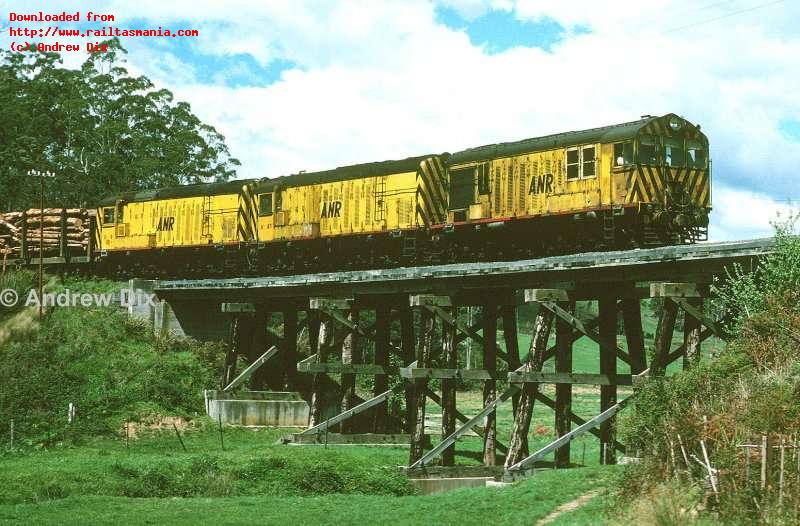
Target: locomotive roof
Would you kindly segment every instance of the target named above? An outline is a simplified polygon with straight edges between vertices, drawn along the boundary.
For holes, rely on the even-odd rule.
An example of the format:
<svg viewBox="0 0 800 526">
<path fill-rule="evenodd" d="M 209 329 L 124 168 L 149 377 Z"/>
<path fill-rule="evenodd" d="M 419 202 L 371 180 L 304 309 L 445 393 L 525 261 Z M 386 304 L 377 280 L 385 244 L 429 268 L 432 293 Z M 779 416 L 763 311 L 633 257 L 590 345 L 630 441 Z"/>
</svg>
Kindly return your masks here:
<svg viewBox="0 0 800 526">
<path fill-rule="evenodd" d="M 166 199 L 223 195 L 232 194 L 238 194 L 244 185 L 254 182 L 254 179 L 244 179 L 213 183 L 203 183 L 162 188 L 158 189 L 124 193 L 106 197 L 100 201 L 99 206 L 105 206 L 114 205 L 117 200 L 122 200 L 126 202 L 141 202 Z"/>
<path fill-rule="evenodd" d="M 526 153 L 583 144 L 612 142 L 634 137 L 641 129 L 654 121 L 674 115 L 668 114 L 664 116 L 648 116 L 635 121 L 601 127 L 531 138 L 518 141 L 493 144 L 468 149 L 452 154 L 448 161 L 449 165 L 458 164 Z"/>
<path fill-rule="evenodd" d="M 390 160 L 358 164 L 340 167 L 328 170 L 312 172 L 307 172 L 274 178 L 265 178 L 260 180 L 255 188 L 257 192 L 268 191 L 276 187 L 284 188 L 356 179 L 408 172 L 415 172 L 419 169 L 421 161 L 437 155 L 435 154 L 417 156 L 399 160 Z"/>
</svg>

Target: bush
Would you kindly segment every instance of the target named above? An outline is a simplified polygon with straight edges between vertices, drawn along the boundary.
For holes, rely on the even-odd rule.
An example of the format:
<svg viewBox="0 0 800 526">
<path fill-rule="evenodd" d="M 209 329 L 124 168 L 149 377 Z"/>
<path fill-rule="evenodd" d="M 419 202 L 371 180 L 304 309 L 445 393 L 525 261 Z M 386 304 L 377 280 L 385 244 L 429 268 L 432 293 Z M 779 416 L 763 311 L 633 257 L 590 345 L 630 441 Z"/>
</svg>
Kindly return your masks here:
<svg viewBox="0 0 800 526">
<path fill-rule="evenodd" d="M 202 390 L 217 383 L 217 362 L 223 353 L 222 345 L 202 344 L 188 339 L 160 338 L 153 336 L 151 327 L 113 308 L 52 308 L 43 320 L 40 330 L 0 346 L 0 423 L 14 419 L 19 444 L 48 446 L 63 441 L 72 443 L 86 435 L 116 433 L 126 420 L 137 421 L 155 413 L 189 417 L 204 410 Z M 109 282 L 86 282 L 80 284 L 80 290 L 108 291 L 114 285 Z M 70 402 L 77 407 L 77 418 L 71 425 L 67 423 L 67 409 Z M 71 283 L 67 287 L 77 289 L 78 285 Z"/>
<path fill-rule="evenodd" d="M 727 281 L 715 284 L 719 304 L 734 314 L 729 324 L 736 336 L 720 356 L 667 378 L 652 379 L 639 388 L 631 411 L 620 416 L 620 435 L 643 459 L 642 463 L 626 470 L 616 486 L 618 501 L 641 511 L 637 520 L 658 524 L 674 524 L 710 520 L 711 515 L 725 523 L 794 523 L 800 500 L 800 485 L 790 481 L 785 485 L 782 505 L 778 504 L 777 489 L 773 486 L 762 492 L 757 471 L 761 465 L 757 455 L 748 480 L 747 457 L 740 444 L 760 443 L 762 435 L 768 435 L 774 443 L 794 440 L 800 432 L 800 328 L 800 242 L 794 234 L 794 218 L 777 228 L 774 254 L 762 259 L 753 273 L 745 274 L 740 267 L 729 273 Z M 694 458 L 703 459 L 701 442 L 707 449 L 711 464 L 718 471 L 719 499 L 709 494 L 707 470 Z M 685 495 L 676 496 L 675 488 L 681 484 L 692 488 L 688 502 Z M 767 465 L 770 480 L 778 480 L 777 461 Z M 682 458 L 684 450 L 690 459 L 688 467 Z M 664 482 L 678 478 L 680 483 Z"/>
</svg>

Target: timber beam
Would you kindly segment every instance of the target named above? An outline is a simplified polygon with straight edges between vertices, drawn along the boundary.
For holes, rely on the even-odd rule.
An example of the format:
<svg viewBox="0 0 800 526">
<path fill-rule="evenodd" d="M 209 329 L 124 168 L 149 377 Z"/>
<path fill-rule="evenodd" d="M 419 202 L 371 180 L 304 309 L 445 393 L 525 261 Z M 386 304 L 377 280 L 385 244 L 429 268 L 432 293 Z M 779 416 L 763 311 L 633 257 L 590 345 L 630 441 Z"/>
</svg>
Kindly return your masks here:
<svg viewBox="0 0 800 526">
<path fill-rule="evenodd" d="M 319 297 L 311 297 L 309 300 L 309 308 L 313 310 L 350 310 L 354 301 L 352 298 L 341 298 Z"/>
<path fill-rule="evenodd" d="M 429 388 L 426 388 L 425 395 L 432 401 L 441 407 L 442 407 L 442 401 L 439 395 Z M 467 423 L 470 419 L 456 409 L 455 413 L 456 419 L 463 424 Z M 483 439 L 485 435 L 485 429 L 476 425 L 471 429 Z M 499 441 L 496 441 L 496 449 L 504 454 L 507 453 L 508 449 L 504 444 Z"/>
<path fill-rule="evenodd" d="M 628 386 L 632 385 L 632 376 L 628 374 L 615 375 L 603 374 L 573 373 L 567 373 L 561 372 L 551 373 L 535 372 L 512 372 L 508 373 L 508 381 L 514 383 L 534 383 L 567 384 L 606 385 L 621 385 Z"/>
<path fill-rule="evenodd" d="M 396 370 L 385 366 L 370 364 L 347 364 L 339 362 L 332 362 L 328 363 L 297 363 L 297 371 L 305 373 L 330 373 L 332 374 L 339 373 L 361 375 L 384 375 L 393 374 Z"/>
<path fill-rule="evenodd" d="M 668 365 L 682 357 L 686 351 L 686 344 L 682 344 L 668 355 L 666 363 Z M 715 334 L 710 328 L 706 328 L 701 331 L 698 343 L 701 343 L 709 338 Z"/>
<path fill-rule="evenodd" d="M 222 303 L 220 308 L 222 313 L 232 314 L 249 313 L 255 313 L 256 311 L 255 305 L 252 303 Z"/>
<path fill-rule="evenodd" d="M 486 380 L 490 379 L 497 380 L 504 380 L 506 376 L 502 373 L 481 369 L 436 368 L 407 367 L 398 369 L 401 377 L 411 379 L 423 378 L 434 379 L 452 379 L 475 380 Z"/>
<path fill-rule="evenodd" d="M 694 283 L 674 283 L 659 282 L 650 284 L 650 297 L 677 298 L 692 298 L 701 297 L 696 284 Z"/>
</svg>

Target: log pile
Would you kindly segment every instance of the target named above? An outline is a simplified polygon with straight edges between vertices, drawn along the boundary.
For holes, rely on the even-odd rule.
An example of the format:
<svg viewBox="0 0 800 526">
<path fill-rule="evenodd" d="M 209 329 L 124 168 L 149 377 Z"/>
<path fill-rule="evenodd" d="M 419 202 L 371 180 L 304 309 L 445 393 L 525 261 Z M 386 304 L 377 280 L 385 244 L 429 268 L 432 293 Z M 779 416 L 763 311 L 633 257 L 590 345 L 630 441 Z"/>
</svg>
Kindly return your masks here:
<svg viewBox="0 0 800 526">
<path fill-rule="evenodd" d="M 41 242 L 43 246 L 43 255 L 48 256 L 56 256 L 60 254 L 62 243 L 62 228 L 65 235 L 66 249 L 71 253 L 86 252 L 88 248 L 91 234 L 90 221 L 91 212 L 84 209 L 74 208 L 70 209 L 50 208 L 43 209 L 30 209 L 25 212 L 14 212 L 0 213 L 0 251 L 8 253 L 13 257 L 22 257 L 23 234 L 25 236 L 29 256 L 38 256 Z"/>
</svg>

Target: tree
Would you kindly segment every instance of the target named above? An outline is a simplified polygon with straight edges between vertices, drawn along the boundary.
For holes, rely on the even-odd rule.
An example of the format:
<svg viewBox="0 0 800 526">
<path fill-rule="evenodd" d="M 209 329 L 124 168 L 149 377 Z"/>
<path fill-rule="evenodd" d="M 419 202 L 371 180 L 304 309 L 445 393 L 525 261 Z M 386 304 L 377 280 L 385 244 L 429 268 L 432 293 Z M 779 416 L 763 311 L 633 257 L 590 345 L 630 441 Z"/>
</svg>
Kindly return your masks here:
<svg viewBox="0 0 800 526">
<path fill-rule="evenodd" d="M 26 208 L 38 201 L 38 182 L 26 176 L 29 169 L 50 170 L 58 174 L 55 179 L 47 182 L 46 201 L 49 206 L 93 206 L 102 196 L 128 191 L 210 181 L 224 181 L 233 177 L 239 162 L 230 156 L 222 135 L 196 117 L 187 103 L 174 101 L 172 93 L 165 89 L 157 89 L 147 77 L 130 75 L 124 66 L 124 49 L 115 38 L 108 43 L 109 52 L 91 54 L 79 70 L 63 69 L 60 55 L 53 53 L 22 54 L 0 51 L 0 156 L 0 211 Z"/>
</svg>

